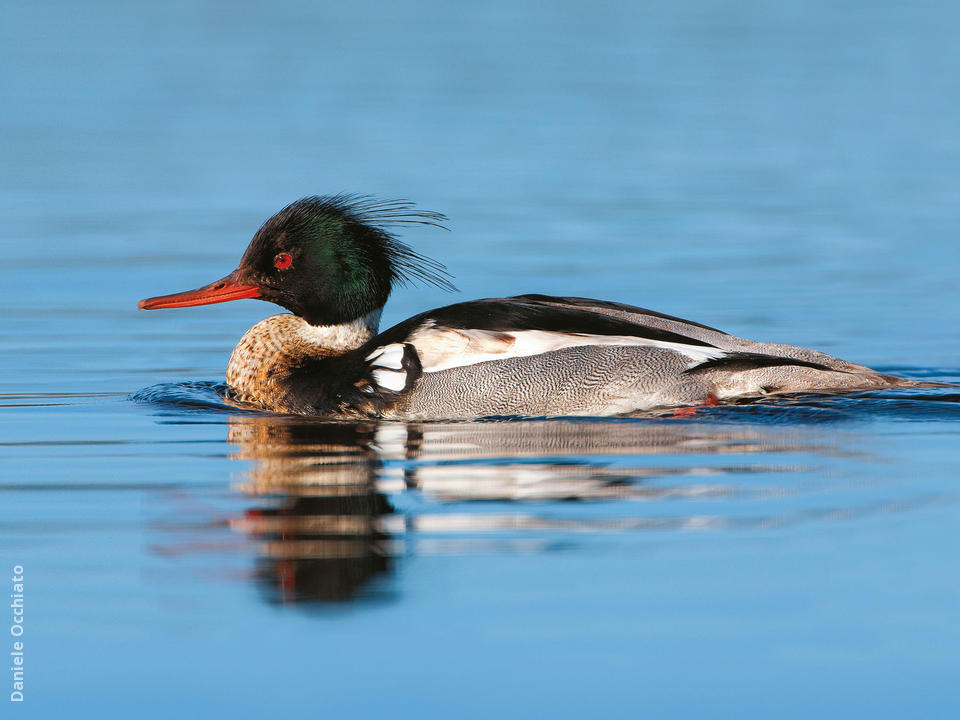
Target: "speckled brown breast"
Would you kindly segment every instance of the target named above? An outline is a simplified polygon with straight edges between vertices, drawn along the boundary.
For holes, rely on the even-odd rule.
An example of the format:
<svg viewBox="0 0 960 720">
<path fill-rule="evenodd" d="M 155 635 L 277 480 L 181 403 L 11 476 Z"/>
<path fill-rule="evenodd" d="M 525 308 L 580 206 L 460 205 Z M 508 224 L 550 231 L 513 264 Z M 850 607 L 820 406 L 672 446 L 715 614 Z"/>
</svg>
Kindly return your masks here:
<svg viewBox="0 0 960 720">
<path fill-rule="evenodd" d="M 308 325 L 302 318 L 289 314 L 281 314 L 269 317 L 257 323 L 246 332 L 232 352 L 226 372 L 226 381 L 233 400 L 254 405 L 275 412 L 300 412 L 299 402 L 291 395 L 290 370 L 307 358 L 324 358 L 358 347 L 374 335 L 375 329 L 361 323 L 346 329 L 342 326 L 326 329 Z"/>
</svg>

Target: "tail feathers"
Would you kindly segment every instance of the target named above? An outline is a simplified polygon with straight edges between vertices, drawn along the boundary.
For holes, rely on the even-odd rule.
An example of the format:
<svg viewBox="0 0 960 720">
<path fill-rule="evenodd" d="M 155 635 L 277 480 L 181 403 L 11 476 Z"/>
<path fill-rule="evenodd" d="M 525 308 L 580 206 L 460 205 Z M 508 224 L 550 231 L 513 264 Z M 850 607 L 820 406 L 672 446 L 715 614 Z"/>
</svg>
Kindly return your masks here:
<svg viewBox="0 0 960 720">
<path fill-rule="evenodd" d="M 843 370 L 815 362 L 759 353 L 731 352 L 720 358 L 706 360 L 687 370 L 686 374 L 698 377 L 711 384 L 715 396 L 722 399 L 757 395 L 803 393 L 826 393 L 893 389 L 950 387 L 950 384 L 912 380 L 884 374 L 865 368 L 861 370 Z"/>
<path fill-rule="evenodd" d="M 938 388 L 957 388 L 958 384 L 946 382 L 914 380 L 891 375 L 882 374 L 878 374 L 878 377 L 882 378 L 889 383 L 888 387 L 893 388 L 933 389 Z"/>
</svg>

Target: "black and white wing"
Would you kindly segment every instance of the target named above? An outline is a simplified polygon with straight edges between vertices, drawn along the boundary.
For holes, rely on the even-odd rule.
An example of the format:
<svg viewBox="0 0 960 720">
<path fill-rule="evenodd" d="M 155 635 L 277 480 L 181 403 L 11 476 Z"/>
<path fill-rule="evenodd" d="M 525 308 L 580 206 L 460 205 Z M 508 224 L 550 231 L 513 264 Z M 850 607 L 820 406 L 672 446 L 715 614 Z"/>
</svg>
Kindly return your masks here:
<svg viewBox="0 0 960 720">
<path fill-rule="evenodd" d="M 577 298 L 553 298 L 546 296 L 521 296 L 514 298 L 478 300 L 436 309 L 407 320 L 372 339 L 364 349 L 364 360 L 368 362 L 372 387 L 384 392 L 399 393 L 411 388 L 420 373 L 433 373 L 485 363 L 540 356 L 576 347 L 636 347 L 655 348 L 679 355 L 687 372 L 700 367 L 716 367 L 727 362 L 769 364 L 810 364 L 806 362 L 721 348 L 699 336 L 705 333 L 724 336 L 720 331 L 629 306 Z M 648 317 L 661 318 L 678 330 L 697 329 L 689 334 L 637 321 Z"/>
</svg>

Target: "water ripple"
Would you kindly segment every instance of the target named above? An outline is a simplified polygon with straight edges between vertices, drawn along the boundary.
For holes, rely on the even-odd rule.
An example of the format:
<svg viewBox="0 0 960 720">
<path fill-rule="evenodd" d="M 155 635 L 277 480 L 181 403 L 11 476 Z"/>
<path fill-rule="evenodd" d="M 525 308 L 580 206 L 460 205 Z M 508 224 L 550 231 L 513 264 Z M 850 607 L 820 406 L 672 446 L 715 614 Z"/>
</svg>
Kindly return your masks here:
<svg viewBox="0 0 960 720">
<path fill-rule="evenodd" d="M 638 418 L 657 418 L 683 422 L 687 421 L 783 423 L 788 424 L 812 424 L 880 418 L 907 420 L 955 419 L 960 418 L 960 393 L 949 387 L 920 390 L 894 390 L 833 395 L 805 394 L 747 399 L 729 404 L 691 409 L 665 409 L 612 418 L 588 418 L 592 422 L 629 422 Z M 274 415 L 228 401 L 226 384 L 209 381 L 188 381 L 159 384 L 145 388 L 129 396 L 133 402 L 188 414 L 207 411 L 217 413 Z M 960 383 L 960 371 L 945 372 L 941 370 L 925 372 L 913 368 L 910 377 L 934 380 L 947 383 Z M 479 419 L 491 422 L 501 421 L 538 420 L 544 418 L 498 417 Z M 26 397 L 0 395 L 0 404 L 5 398 Z M 115 393 L 101 393 L 96 396 L 111 396 Z"/>
</svg>

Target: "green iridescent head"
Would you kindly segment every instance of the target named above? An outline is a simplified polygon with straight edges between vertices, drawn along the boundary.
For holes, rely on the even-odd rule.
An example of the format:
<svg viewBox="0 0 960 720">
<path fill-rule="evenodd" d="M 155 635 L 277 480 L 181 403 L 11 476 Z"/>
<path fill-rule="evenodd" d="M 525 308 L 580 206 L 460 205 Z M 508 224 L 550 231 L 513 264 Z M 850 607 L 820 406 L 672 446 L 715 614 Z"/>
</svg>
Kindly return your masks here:
<svg viewBox="0 0 960 720">
<path fill-rule="evenodd" d="M 422 281 L 448 289 L 454 289 L 442 264 L 418 254 L 388 231 L 387 227 L 404 224 L 440 225 L 446 218 L 441 214 L 414 210 L 412 203 L 405 201 L 377 201 L 365 196 L 338 195 L 327 197 L 308 197 L 291 204 L 266 221 L 253 238 L 233 278 L 238 284 L 258 286 L 262 299 L 277 303 L 315 325 L 337 324 L 358 318 L 384 305 L 395 283 Z"/>
</svg>

